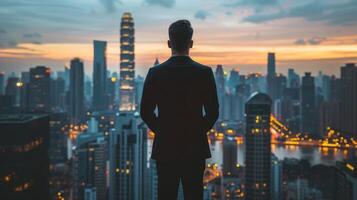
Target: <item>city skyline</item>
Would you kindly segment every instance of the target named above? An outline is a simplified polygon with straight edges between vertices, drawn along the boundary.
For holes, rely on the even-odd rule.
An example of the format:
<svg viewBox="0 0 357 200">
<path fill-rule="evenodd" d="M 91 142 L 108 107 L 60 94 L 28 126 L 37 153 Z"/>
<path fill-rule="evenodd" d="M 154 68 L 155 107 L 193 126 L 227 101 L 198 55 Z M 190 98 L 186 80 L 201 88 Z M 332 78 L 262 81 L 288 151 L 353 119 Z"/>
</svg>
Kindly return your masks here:
<svg viewBox="0 0 357 200">
<path fill-rule="evenodd" d="M 285 73 L 289 67 L 295 68 L 298 74 L 308 70 L 314 73 L 321 70 L 328 74 L 338 74 L 339 67 L 348 62 L 356 62 L 357 52 L 357 30 L 353 26 L 356 22 L 357 15 L 352 11 L 357 5 L 356 1 L 308 1 L 303 3 L 283 2 L 276 0 L 266 1 L 226 1 L 216 2 L 210 1 L 204 4 L 202 0 L 187 4 L 187 0 L 181 1 L 168 0 L 164 1 L 147 0 L 124 1 L 103 1 L 94 0 L 73 2 L 65 1 L 57 3 L 38 1 L 27 2 L 21 1 L 2 1 L 0 13 L 1 19 L 0 71 L 8 72 L 13 71 L 20 72 L 37 65 L 49 66 L 55 71 L 62 69 L 74 57 L 80 57 L 84 60 L 86 74 L 91 74 L 93 57 L 92 44 L 93 40 L 101 40 L 108 41 L 108 69 L 112 71 L 118 71 L 119 51 L 118 31 L 120 27 L 120 16 L 126 11 L 131 11 L 136 21 L 136 52 L 137 74 L 145 75 L 148 68 L 152 66 L 153 60 L 157 57 L 162 61 L 169 57 L 169 50 L 166 45 L 168 25 L 177 19 L 184 18 L 191 20 L 195 31 L 194 39 L 195 43 L 192 52 L 192 57 L 200 62 L 213 66 L 221 64 L 229 68 L 236 67 L 244 73 L 251 71 L 265 72 L 265 61 L 266 53 L 271 51 L 277 54 L 277 71 Z M 313 10 L 324 10 L 319 18 Z M 23 15 L 16 15 L 21 11 Z"/>
</svg>

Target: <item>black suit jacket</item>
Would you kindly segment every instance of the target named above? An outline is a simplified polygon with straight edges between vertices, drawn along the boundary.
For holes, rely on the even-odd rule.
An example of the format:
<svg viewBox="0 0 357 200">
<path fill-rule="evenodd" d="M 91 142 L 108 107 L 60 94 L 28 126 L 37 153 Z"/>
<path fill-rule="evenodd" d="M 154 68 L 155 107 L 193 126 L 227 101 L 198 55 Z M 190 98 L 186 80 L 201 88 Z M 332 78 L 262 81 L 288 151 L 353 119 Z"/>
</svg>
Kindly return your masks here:
<svg viewBox="0 0 357 200">
<path fill-rule="evenodd" d="M 219 108 L 215 80 L 211 68 L 200 64 L 194 61 L 188 56 L 174 56 L 165 62 L 154 67 L 150 68 L 144 84 L 143 94 L 141 102 L 141 117 L 148 126 L 155 134 L 152 152 L 152 158 L 156 160 L 173 160 L 180 161 L 202 159 L 211 157 L 208 141 L 207 134 L 217 120 L 219 113 Z M 157 116 L 155 113 L 156 106 L 157 108 Z"/>
</svg>

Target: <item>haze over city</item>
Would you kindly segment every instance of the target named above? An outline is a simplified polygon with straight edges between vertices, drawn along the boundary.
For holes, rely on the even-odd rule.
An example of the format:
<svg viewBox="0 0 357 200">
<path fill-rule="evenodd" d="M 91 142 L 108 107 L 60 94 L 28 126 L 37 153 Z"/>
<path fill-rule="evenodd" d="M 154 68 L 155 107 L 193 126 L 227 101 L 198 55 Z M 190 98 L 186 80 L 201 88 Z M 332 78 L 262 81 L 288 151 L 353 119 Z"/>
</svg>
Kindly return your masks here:
<svg viewBox="0 0 357 200">
<path fill-rule="evenodd" d="M 92 74 L 93 47 L 93 40 L 103 40 L 108 41 L 107 55 L 108 59 L 108 69 L 112 71 L 118 71 L 119 63 L 119 31 L 121 14 L 125 11 L 130 11 L 135 18 L 135 47 L 137 74 L 145 75 L 148 68 L 152 66 L 156 56 L 161 62 L 168 58 L 169 54 L 166 43 L 168 25 L 178 19 L 185 18 L 190 19 L 195 30 L 192 56 L 195 60 L 211 66 L 222 64 L 228 69 L 235 67 L 243 73 L 257 72 L 266 73 L 266 53 L 272 51 L 276 53 L 277 59 L 277 72 L 286 73 L 288 68 L 293 68 L 298 72 L 311 71 L 315 74 L 320 70 L 327 74 L 339 75 L 339 69 L 344 63 L 357 61 L 357 12 L 357 1 L 321 1 L 237 0 L 231 1 L 197 0 L 193 1 L 183 0 L 82 0 L 76 1 L 64 0 L 59 2 L 38 0 L 29 1 L 23 0 L 0 0 L 0 70 L 9 73 L 13 71 L 18 73 L 36 65 L 43 65 L 50 66 L 54 71 L 62 70 L 64 65 L 69 65 L 69 61 L 74 57 L 81 57 L 84 61 L 86 74 Z"/>
</svg>

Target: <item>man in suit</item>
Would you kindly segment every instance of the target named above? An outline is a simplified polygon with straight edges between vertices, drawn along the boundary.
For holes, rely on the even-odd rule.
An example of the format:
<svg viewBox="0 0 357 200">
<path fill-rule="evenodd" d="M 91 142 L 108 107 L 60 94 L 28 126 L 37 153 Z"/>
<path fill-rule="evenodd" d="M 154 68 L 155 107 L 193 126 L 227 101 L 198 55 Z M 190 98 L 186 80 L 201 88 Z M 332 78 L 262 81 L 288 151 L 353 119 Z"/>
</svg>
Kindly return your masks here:
<svg viewBox="0 0 357 200">
<path fill-rule="evenodd" d="M 189 21 L 185 20 L 180 20 L 171 24 L 169 28 L 169 35 L 168 46 L 171 50 L 172 54 L 170 58 L 163 63 L 150 68 L 145 81 L 141 103 L 141 117 L 148 126 L 155 134 L 155 138 L 153 144 L 152 157 L 156 162 L 158 177 L 158 192 L 159 200 L 176 200 L 180 181 L 182 182 L 185 200 L 198 200 L 203 199 L 203 175 L 205 168 L 205 160 L 211 157 L 208 141 L 207 134 L 217 120 L 219 113 L 219 108 L 216 88 L 214 76 L 211 68 L 200 64 L 192 60 L 189 56 L 189 51 L 193 44 L 192 38 L 193 30 Z M 155 111 L 157 108 L 157 116 Z"/>
</svg>

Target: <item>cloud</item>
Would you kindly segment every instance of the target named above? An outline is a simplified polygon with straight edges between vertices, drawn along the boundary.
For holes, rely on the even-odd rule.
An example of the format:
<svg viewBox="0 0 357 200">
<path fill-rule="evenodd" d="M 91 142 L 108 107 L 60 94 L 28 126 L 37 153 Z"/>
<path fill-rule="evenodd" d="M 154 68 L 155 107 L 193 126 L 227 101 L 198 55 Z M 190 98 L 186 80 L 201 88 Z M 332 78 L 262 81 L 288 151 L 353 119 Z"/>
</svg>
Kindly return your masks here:
<svg viewBox="0 0 357 200">
<path fill-rule="evenodd" d="M 7 33 L 6 30 L 2 29 L 0 29 L 0 36 L 2 34 L 6 34 Z"/>
<path fill-rule="evenodd" d="M 329 4 L 325 2 L 315 1 L 283 10 L 281 9 L 275 13 L 253 14 L 244 18 L 243 17 L 243 21 L 255 23 L 261 23 L 279 19 L 292 18 L 303 18 L 308 21 L 324 21 L 329 24 L 336 25 L 349 25 L 357 23 L 357 0 L 351 0 L 347 3 L 333 4 Z"/>
<path fill-rule="evenodd" d="M 313 45 L 318 45 L 327 40 L 327 38 L 325 37 L 321 37 L 315 36 L 317 37 L 314 37 L 307 39 L 302 38 L 298 39 L 294 42 L 294 44 L 299 45 L 308 45 L 306 44 Z"/>
<path fill-rule="evenodd" d="M 294 43 L 294 44 L 299 45 L 305 45 L 306 43 L 305 39 L 301 38 L 299 39 L 297 39 Z"/>
<path fill-rule="evenodd" d="M 104 7 L 108 13 L 114 13 L 116 10 L 116 4 L 121 2 L 118 0 L 99 0 L 99 1 Z"/>
<path fill-rule="evenodd" d="M 37 32 L 32 32 L 34 33 L 25 33 L 21 36 L 23 36 L 23 38 L 30 39 L 37 38 L 35 39 L 42 38 L 42 35 L 41 34 Z"/>
<path fill-rule="evenodd" d="M 324 41 L 328 39 L 324 37 L 313 37 L 311 38 L 307 41 L 307 42 L 312 45 L 318 45 L 322 43 Z"/>
<path fill-rule="evenodd" d="M 204 10 L 199 10 L 195 13 L 194 17 L 197 19 L 204 20 L 210 15 L 209 12 L 208 12 Z"/>
<path fill-rule="evenodd" d="M 150 5 L 156 5 L 168 8 L 172 8 L 175 5 L 176 1 L 177 0 L 144 0 Z"/>
<path fill-rule="evenodd" d="M 12 40 L 8 41 L 0 41 L 0 48 L 13 48 L 17 47 L 18 43 Z"/>
<path fill-rule="evenodd" d="M 245 6 L 262 7 L 268 6 L 272 6 L 277 5 L 278 1 L 276 0 L 240 0 L 236 0 L 231 3 L 227 3 L 223 5 L 229 7 L 235 6 L 233 7 Z"/>
</svg>

